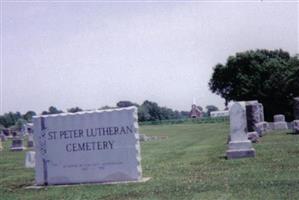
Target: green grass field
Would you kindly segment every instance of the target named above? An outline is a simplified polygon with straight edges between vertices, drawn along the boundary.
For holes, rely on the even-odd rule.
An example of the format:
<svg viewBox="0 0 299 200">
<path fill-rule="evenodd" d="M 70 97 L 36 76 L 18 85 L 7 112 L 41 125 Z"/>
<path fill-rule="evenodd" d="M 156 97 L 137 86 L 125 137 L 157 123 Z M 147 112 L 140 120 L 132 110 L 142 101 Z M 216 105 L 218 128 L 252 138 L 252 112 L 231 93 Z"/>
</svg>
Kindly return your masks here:
<svg viewBox="0 0 299 200">
<path fill-rule="evenodd" d="M 193 199 L 282 199 L 299 199 L 299 135 L 294 135 L 283 132 L 276 132 L 268 134 L 261 139 L 260 143 L 254 145 L 256 152 L 256 158 L 250 158 L 234 160 L 226 160 L 224 156 L 227 147 L 226 143 L 229 127 L 227 123 L 216 123 L 212 124 L 187 124 L 144 126 L 140 127 L 140 132 L 149 135 L 169 136 L 167 139 L 142 143 L 142 165 L 144 177 L 153 177 L 148 182 L 112 185 L 75 185 L 67 187 L 50 187 L 37 190 L 24 188 L 34 183 L 34 169 L 24 169 L 24 160 L 25 152 L 8 152 L 9 142 L 4 143 L 5 150 L 0 153 L 0 200 L 13 199 L 67 199 L 71 200 L 84 199 L 122 200 L 137 199 L 149 200 L 166 199 L 172 200 Z"/>
</svg>

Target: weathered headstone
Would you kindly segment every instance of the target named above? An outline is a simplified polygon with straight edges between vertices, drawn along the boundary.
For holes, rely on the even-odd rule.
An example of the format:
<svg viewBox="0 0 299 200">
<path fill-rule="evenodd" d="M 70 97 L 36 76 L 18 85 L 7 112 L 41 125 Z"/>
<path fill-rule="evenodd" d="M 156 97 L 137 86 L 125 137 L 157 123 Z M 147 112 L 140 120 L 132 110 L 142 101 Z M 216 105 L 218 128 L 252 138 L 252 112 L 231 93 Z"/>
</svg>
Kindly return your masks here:
<svg viewBox="0 0 299 200">
<path fill-rule="evenodd" d="M 258 103 L 259 110 L 260 114 L 260 122 L 264 122 L 265 121 L 264 118 L 264 108 L 262 103 Z"/>
<path fill-rule="evenodd" d="M 246 116 L 246 112 L 245 103 L 243 102 L 236 102 L 230 109 L 230 139 L 226 153 L 228 159 L 242 158 L 245 157 L 254 157 L 255 155 L 255 150 L 256 149 L 252 148 L 252 143 L 248 139 L 246 133 L 246 127 L 247 123 Z"/>
<path fill-rule="evenodd" d="M 22 151 L 26 149 L 23 144 L 23 139 L 19 137 L 13 137 L 12 140 L 12 144 L 10 148 L 11 151 Z"/>
<path fill-rule="evenodd" d="M 256 123 L 255 126 L 255 130 L 258 134 L 260 137 L 264 135 L 266 133 L 270 131 L 270 127 L 268 122 L 263 121 L 263 122 Z"/>
<path fill-rule="evenodd" d="M 33 134 L 29 133 L 28 134 L 27 147 L 30 148 L 34 147 L 34 143 Z"/>
<path fill-rule="evenodd" d="M 299 134 L 299 120 L 294 120 L 293 123 L 293 129 L 296 134 Z"/>
<path fill-rule="evenodd" d="M 75 113 L 68 113 L 53 115 L 39 116 L 33 117 L 34 127 L 34 137 L 36 153 L 35 181 L 37 185 L 70 184 L 80 183 L 117 182 L 138 181 L 142 179 L 140 148 L 138 133 L 138 126 L 137 111 L 136 107 L 129 107 L 120 109 L 90 111 Z"/>
<path fill-rule="evenodd" d="M 26 151 L 25 162 L 25 167 L 28 168 L 34 168 L 35 166 L 35 152 L 33 151 L 28 151 L 27 153 Z"/>
<path fill-rule="evenodd" d="M 276 130 L 283 130 L 288 129 L 288 126 L 285 120 L 285 116 L 281 114 L 277 114 L 279 115 L 274 115 L 274 123 L 273 123 L 275 131 Z"/>
<path fill-rule="evenodd" d="M 255 131 L 254 126 L 255 128 L 255 124 L 261 122 L 261 117 L 260 106 L 258 102 L 259 101 L 247 101 L 246 104 L 246 112 L 247 124 L 247 128 L 248 132 L 252 132 Z"/>
<path fill-rule="evenodd" d="M 299 97 L 295 97 L 297 98 L 294 98 L 294 118 L 295 120 L 299 120 Z"/>
</svg>

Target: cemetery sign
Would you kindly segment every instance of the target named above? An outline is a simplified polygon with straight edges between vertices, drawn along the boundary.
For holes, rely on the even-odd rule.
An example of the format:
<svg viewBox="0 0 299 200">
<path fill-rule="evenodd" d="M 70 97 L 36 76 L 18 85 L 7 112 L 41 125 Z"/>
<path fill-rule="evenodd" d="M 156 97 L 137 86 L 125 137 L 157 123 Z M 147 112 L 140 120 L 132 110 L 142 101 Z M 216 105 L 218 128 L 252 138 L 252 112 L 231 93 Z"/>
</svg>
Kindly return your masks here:
<svg viewBox="0 0 299 200">
<path fill-rule="evenodd" d="M 119 109 L 90 111 L 75 113 L 67 113 L 34 117 L 34 139 L 36 147 L 36 156 L 35 179 L 37 185 L 72 184 L 77 183 L 108 182 L 131 181 L 137 181 L 142 178 L 141 163 L 137 115 L 137 107 L 128 107 Z"/>
</svg>

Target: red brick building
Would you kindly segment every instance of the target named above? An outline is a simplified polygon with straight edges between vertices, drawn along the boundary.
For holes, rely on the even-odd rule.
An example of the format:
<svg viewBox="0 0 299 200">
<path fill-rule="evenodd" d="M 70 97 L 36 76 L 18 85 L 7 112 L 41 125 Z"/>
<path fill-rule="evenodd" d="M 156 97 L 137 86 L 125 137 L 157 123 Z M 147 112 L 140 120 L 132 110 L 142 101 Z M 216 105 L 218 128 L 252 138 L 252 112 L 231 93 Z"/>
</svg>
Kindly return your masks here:
<svg viewBox="0 0 299 200">
<path fill-rule="evenodd" d="M 200 106 L 196 106 L 195 104 L 192 104 L 192 107 L 189 115 L 191 119 L 192 118 L 199 118 L 203 117 L 203 113 L 202 109 L 203 110 Z"/>
</svg>

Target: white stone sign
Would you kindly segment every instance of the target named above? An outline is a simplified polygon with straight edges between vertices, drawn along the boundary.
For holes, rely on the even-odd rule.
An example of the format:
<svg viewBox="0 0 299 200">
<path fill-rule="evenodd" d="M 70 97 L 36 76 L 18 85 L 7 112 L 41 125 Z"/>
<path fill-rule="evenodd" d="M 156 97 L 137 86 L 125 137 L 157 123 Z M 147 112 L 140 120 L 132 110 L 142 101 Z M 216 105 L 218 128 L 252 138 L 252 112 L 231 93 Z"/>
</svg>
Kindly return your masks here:
<svg viewBox="0 0 299 200">
<path fill-rule="evenodd" d="M 79 183 L 110 182 L 137 181 L 142 179 L 141 163 L 139 139 L 137 116 L 137 107 L 129 107 L 120 109 L 91 111 L 75 113 L 67 113 L 34 117 L 34 137 L 36 148 L 36 156 L 35 179 L 37 185 L 70 184 Z"/>
</svg>

